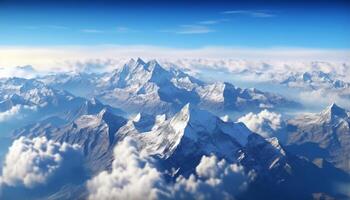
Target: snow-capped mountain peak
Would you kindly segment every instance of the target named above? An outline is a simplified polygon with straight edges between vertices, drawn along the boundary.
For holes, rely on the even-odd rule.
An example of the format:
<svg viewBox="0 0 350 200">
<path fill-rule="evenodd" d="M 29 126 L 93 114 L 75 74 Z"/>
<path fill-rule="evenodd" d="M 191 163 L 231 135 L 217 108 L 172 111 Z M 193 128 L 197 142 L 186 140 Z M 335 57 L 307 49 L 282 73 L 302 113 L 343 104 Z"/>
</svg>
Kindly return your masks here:
<svg viewBox="0 0 350 200">
<path fill-rule="evenodd" d="M 104 114 L 105 110 L 101 111 L 98 115 L 84 115 L 80 117 L 76 120 L 75 121 L 75 125 L 76 123 L 77 127 L 81 129 L 89 127 L 90 128 L 94 128 L 100 125 Z"/>
<path fill-rule="evenodd" d="M 288 144 L 301 144 L 305 145 L 315 144 L 323 151 L 328 152 L 321 156 L 336 166 L 349 172 L 350 172 L 349 159 L 348 153 L 350 149 L 349 145 L 350 137 L 350 113 L 346 110 L 333 103 L 322 111 L 323 112 L 312 114 L 302 115 L 288 121 L 289 127 L 288 140 Z M 310 151 L 311 155 L 316 152 Z"/>
<path fill-rule="evenodd" d="M 297 103 L 286 99 L 281 96 L 253 89 L 242 89 L 231 84 L 223 82 L 213 83 L 209 83 L 199 80 L 184 72 L 178 69 L 170 68 L 164 68 L 155 60 L 151 60 L 146 62 L 139 58 L 137 60 L 132 59 L 121 67 L 117 68 L 111 73 L 105 73 L 102 75 L 78 75 L 73 81 L 69 79 L 62 82 L 63 78 L 54 78 L 53 81 L 49 81 L 50 85 L 69 91 L 79 96 L 88 97 L 96 97 L 104 103 L 115 107 L 119 107 L 132 114 L 140 112 L 146 112 L 150 114 L 174 114 L 186 104 L 190 103 L 197 106 L 202 109 L 208 110 L 220 115 L 227 114 L 226 111 L 243 110 L 253 111 L 262 109 L 264 107 L 275 108 L 283 106 L 297 106 Z M 88 85 L 86 91 L 80 91 L 84 85 Z M 41 78 L 44 80 L 53 78 Z"/>
<path fill-rule="evenodd" d="M 124 121 L 125 121 L 122 117 L 116 116 L 109 112 L 107 108 L 103 108 L 98 114 L 83 115 L 75 120 L 74 122 L 80 129 L 85 128 L 95 128 L 104 124 L 112 126 L 117 123 Z"/>
<path fill-rule="evenodd" d="M 232 158 L 234 150 L 243 146 L 247 141 L 248 136 L 252 133 L 241 123 L 225 122 L 219 118 L 207 111 L 201 110 L 190 104 L 186 104 L 183 108 L 170 119 L 166 120 L 165 115 L 159 116 L 154 119 L 156 119 L 152 128 L 145 132 L 136 125 L 143 120 L 139 120 L 136 124 L 135 121 L 130 122 L 119 130 L 117 135 L 122 138 L 129 136 L 136 138 L 142 143 L 144 148 L 149 155 L 158 155 L 166 158 L 170 156 L 178 149 L 182 149 L 184 144 L 190 143 L 193 145 L 210 145 L 199 149 L 194 149 L 190 148 L 186 150 L 187 154 L 191 151 L 198 151 L 209 152 L 212 150 L 221 154 Z M 218 141 L 222 141 L 221 145 L 217 144 Z M 228 149 L 229 147 L 233 149 Z"/>
<path fill-rule="evenodd" d="M 334 103 L 333 103 L 329 106 L 323 111 L 321 112 L 325 115 L 327 115 L 331 117 L 335 117 L 344 118 L 348 117 L 348 115 L 345 109 L 344 109 L 340 107 Z"/>
<path fill-rule="evenodd" d="M 136 61 L 136 63 L 138 63 L 144 65 L 145 63 L 142 59 L 138 57 Z M 131 60 L 133 60 L 132 58 Z"/>
<path fill-rule="evenodd" d="M 216 126 L 219 119 L 215 116 L 206 111 L 193 108 L 193 106 L 189 103 L 187 103 L 172 119 L 171 121 L 171 125 L 176 129 L 184 129 L 187 125 L 191 128 L 196 128 L 197 130 L 204 129 L 209 132 L 213 132 Z"/>
</svg>

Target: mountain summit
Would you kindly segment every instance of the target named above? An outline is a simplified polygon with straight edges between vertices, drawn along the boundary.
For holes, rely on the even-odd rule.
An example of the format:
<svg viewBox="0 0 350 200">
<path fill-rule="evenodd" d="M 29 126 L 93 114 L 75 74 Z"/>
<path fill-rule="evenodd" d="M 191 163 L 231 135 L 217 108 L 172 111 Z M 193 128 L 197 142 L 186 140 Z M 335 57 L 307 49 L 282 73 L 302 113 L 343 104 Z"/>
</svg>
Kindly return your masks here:
<svg viewBox="0 0 350 200">
<path fill-rule="evenodd" d="M 350 163 L 349 165 L 350 158 L 349 154 L 350 150 L 350 115 L 348 111 L 333 103 L 321 112 L 319 113 L 298 116 L 288 122 L 288 145 L 299 145 L 309 149 L 304 151 L 309 153 L 308 157 L 311 159 L 322 158 L 332 163 L 336 166 L 350 173 Z"/>
<path fill-rule="evenodd" d="M 323 114 L 328 116 L 333 119 L 334 118 L 347 118 L 348 116 L 348 114 L 346 110 L 340 107 L 334 103 L 333 103 L 325 109 L 322 113 Z"/>
<path fill-rule="evenodd" d="M 74 81 L 68 78 L 60 79 L 50 78 L 50 84 L 72 92 L 73 94 L 77 91 L 74 83 L 80 84 L 85 83 L 90 87 L 85 92 L 87 97 L 96 97 L 105 104 L 120 108 L 130 113 L 137 113 L 142 112 L 150 114 L 162 114 L 166 113 L 173 115 L 188 103 L 218 114 L 228 114 L 225 112 L 238 111 L 253 111 L 260 110 L 264 108 L 274 108 L 294 106 L 300 106 L 296 102 L 290 101 L 279 95 L 260 91 L 256 89 L 243 89 L 235 86 L 229 83 L 220 82 L 212 83 L 207 83 L 189 75 L 180 70 L 173 68 L 164 68 L 155 60 L 151 60 L 146 62 L 139 58 L 137 60 L 132 59 L 121 67 L 116 69 L 110 73 L 106 73 L 102 75 L 82 75 L 79 77 L 74 76 Z M 69 84 L 64 83 L 65 80 L 69 81 Z M 81 95 L 80 90 L 77 94 Z"/>
</svg>

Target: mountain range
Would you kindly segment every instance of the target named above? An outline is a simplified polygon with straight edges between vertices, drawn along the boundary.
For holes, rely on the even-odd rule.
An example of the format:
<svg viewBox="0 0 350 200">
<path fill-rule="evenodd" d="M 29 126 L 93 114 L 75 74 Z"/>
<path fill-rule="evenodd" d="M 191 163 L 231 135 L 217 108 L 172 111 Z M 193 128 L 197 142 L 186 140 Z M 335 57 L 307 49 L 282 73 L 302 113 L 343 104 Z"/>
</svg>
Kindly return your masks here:
<svg viewBox="0 0 350 200">
<path fill-rule="evenodd" d="M 16 137 L 25 136 L 31 138 L 44 136 L 49 139 L 62 143 L 77 144 L 81 145 L 84 155 L 85 165 L 91 176 L 101 171 L 110 169 L 113 161 L 113 147 L 127 138 L 132 138 L 139 143 L 141 151 L 157 159 L 164 170 L 169 171 L 176 170 L 168 176 L 173 179 L 179 176 L 187 176 L 192 173 L 203 155 L 214 155 L 229 162 L 238 163 L 245 167 L 247 172 L 254 172 L 256 177 L 252 183 L 253 187 L 243 193 L 241 198 L 256 198 L 262 195 L 270 199 L 308 199 L 318 191 L 323 191 L 329 195 L 338 195 L 329 189 L 331 181 L 350 181 L 350 176 L 331 166 L 319 167 L 312 162 L 296 156 L 286 151 L 276 138 L 264 138 L 257 134 L 250 131 L 243 123 L 225 122 L 209 112 L 187 104 L 172 117 L 167 119 L 165 115 L 152 116 L 145 114 L 139 114 L 135 118 L 128 120 L 112 114 L 105 109 L 94 115 L 83 115 L 72 122 L 64 125 L 54 126 L 45 122 L 29 126 L 16 132 Z M 295 187 L 295 183 L 302 190 L 296 193 L 288 187 Z M 310 171 L 314 174 L 312 178 L 308 177 L 306 182 L 305 177 Z M 62 194 L 68 191 L 57 191 Z M 283 192 L 276 195 L 276 191 Z M 319 183 L 321 177 L 323 182 Z"/>
<path fill-rule="evenodd" d="M 99 111 L 104 107 L 116 114 L 122 115 L 126 114 L 121 110 L 108 105 L 104 105 L 95 98 L 87 99 L 81 97 L 77 97 L 67 91 L 55 89 L 35 79 L 11 78 L 0 80 L 0 113 L 7 114 L 6 118 L 0 120 L 0 124 L 4 124 L 0 130 L 5 132 L 13 130 L 13 128 L 18 128 L 18 123 L 24 125 L 37 122 L 53 116 L 58 117 L 63 121 L 69 121 L 73 120 L 81 115 L 90 113 L 93 114 Z"/>
<path fill-rule="evenodd" d="M 177 69 L 173 68 L 165 69 L 156 61 L 152 60 L 147 63 L 140 59 L 136 60 L 132 59 L 123 66 L 111 72 L 100 75 L 92 74 L 75 74 L 70 76 L 65 74 L 60 75 L 55 78 L 51 76 L 43 77 L 40 80 L 55 88 L 63 89 L 71 92 L 77 95 L 82 95 L 86 97 L 96 97 L 104 103 L 116 107 L 118 107 L 128 112 L 137 113 L 141 111 L 153 114 L 161 114 L 166 112 L 173 113 L 177 112 L 184 104 L 190 103 L 204 109 L 217 113 L 225 113 L 235 111 L 246 111 L 259 110 L 265 108 L 276 108 L 297 107 L 301 104 L 287 99 L 280 95 L 260 91 L 253 88 L 247 89 L 243 89 L 226 82 L 207 83 L 197 79 Z M 81 88 L 78 92 L 76 88 Z"/>
<path fill-rule="evenodd" d="M 138 175 L 141 169 L 141 178 L 146 188 L 150 186 L 147 181 L 149 176 L 158 183 L 167 185 L 160 187 L 163 193 L 178 189 L 179 185 L 188 181 L 186 188 L 195 190 L 194 181 L 207 184 L 204 190 L 218 189 L 230 171 L 242 171 L 245 181 L 241 191 L 230 198 L 246 200 L 251 199 L 347 199 L 349 194 L 338 188 L 338 184 L 350 184 L 349 150 L 350 138 L 350 112 L 334 104 L 319 113 L 301 115 L 289 118 L 281 128 L 286 132 L 283 138 L 274 137 L 273 133 L 263 136 L 249 129 L 244 123 L 218 117 L 235 111 L 243 116 L 247 111 L 255 112 L 265 109 L 273 110 L 284 109 L 302 109 L 302 105 L 280 95 L 261 91 L 253 88 L 243 89 L 226 82 L 207 83 L 174 68 L 164 68 L 155 60 L 147 61 L 131 59 L 129 62 L 109 73 L 97 74 L 55 74 L 32 79 L 10 78 L 0 80 L 0 130 L 11 133 L 12 144 L 7 155 L 28 155 L 21 163 L 29 162 L 30 167 L 24 166 L 29 172 L 39 177 L 41 171 L 50 178 L 47 174 L 53 173 L 62 163 L 68 150 L 81 152 L 82 159 L 77 159 L 80 165 L 77 181 L 62 177 L 66 181 L 50 182 L 50 188 L 25 188 L 26 184 L 16 187 L 7 176 L 13 176 L 20 172 L 21 166 L 11 166 L 12 157 L 6 156 L 0 183 L 2 190 L 0 198 L 11 199 L 25 194 L 28 199 L 91 199 L 91 181 L 98 177 L 98 186 L 118 187 L 118 174 Z M 121 188 L 133 182 L 133 177 L 122 179 Z M 229 163 L 230 168 L 226 168 L 220 178 L 211 176 L 217 175 L 225 167 L 224 163 Z M 230 191 L 237 191 L 234 185 L 223 186 Z M 3 173 L 10 169 L 17 169 L 12 174 Z M 37 179 L 46 182 L 45 176 Z M 128 142 L 135 145 L 126 148 Z M 214 163 L 203 163 L 207 159 Z M 134 188 L 137 194 L 140 188 Z M 165 180 L 158 180 L 161 176 Z M 75 164 L 74 160 L 68 161 Z"/>
</svg>

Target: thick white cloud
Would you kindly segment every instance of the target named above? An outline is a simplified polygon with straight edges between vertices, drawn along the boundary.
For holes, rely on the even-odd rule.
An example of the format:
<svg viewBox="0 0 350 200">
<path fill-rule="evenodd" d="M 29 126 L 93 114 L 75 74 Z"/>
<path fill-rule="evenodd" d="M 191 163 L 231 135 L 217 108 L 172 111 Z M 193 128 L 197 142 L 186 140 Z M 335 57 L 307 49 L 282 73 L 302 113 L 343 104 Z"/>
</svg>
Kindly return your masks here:
<svg viewBox="0 0 350 200">
<path fill-rule="evenodd" d="M 3 112 L 0 112 L 0 123 L 15 118 L 21 118 L 22 116 L 22 111 L 29 110 L 36 110 L 36 107 L 34 106 L 30 106 L 14 105 L 16 106 L 12 106 L 11 109 L 7 110 Z"/>
<path fill-rule="evenodd" d="M 223 160 L 218 160 L 216 156 L 212 155 L 213 156 L 203 156 L 200 162 L 196 168 L 196 173 L 189 176 L 189 178 L 185 178 L 182 176 L 178 177 L 171 191 L 176 199 L 233 199 L 236 194 L 243 191 L 247 185 L 248 178 L 244 173 L 243 167 L 236 164 L 230 164 Z"/>
<path fill-rule="evenodd" d="M 321 109 L 335 102 L 345 108 L 350 109 L 350 88 L 347 88 L 347 89 L 339 91 L 336 89 L 319 89 L 311 91 L 310 90 L 301 92 L 298 95 L 300 99 L 304 104 L 305 105 L 310 108 L 317 108 L 321 107 Z M 315 103 L 315 99 L 317 99 L 317 103 Z"/>
<path fill-rule="evenodd" d="M 10 109 L 6 111 L 2 112 L 0 112 L 0 122 L 3 122 L 8 120 L 19 114 L 21 106 L 20 108 L 20 105 L 15 105 L 17 106 L 14 106 Z"/>
<path fill-rule="evenodd" d="M 136 200 L 141 199 L 159 199 L 162 195 L 164 188 L 162 188 L 165 184 L 162 178 L 162 175 L 154 166 L 151 159 L 139 153 L 137 143 L 133 140 L 127 138 L 115 147 L 114 152 L 114 159 L 111 172 L 103 171 L 87 183 L 87 186 L 90 193 L 89 199 L 93 200 L 124 199 Z"/>
<path fill-rule="evenodd" d="M 32 66 L 28 65 L 23 65 L 25 66 L 10 66 L 12 67 L 4 66 L 0 66 L 0 78 L 5 77 L 13 77 L 13 76 L 25 78 L 33 78 L 41 73 L 37 72 Z"/>
<path fill-rule="evenodd" d="M 266 110 L 264 110 L 257 114 L 251 113 L 251 112 L 245 115 L 238 119 L 238 122 L 242 122 L 252 131 L 259 134 L 264 137 L 270 137 L 283 127 L 283 123 L 282 116 L 279 114 L 272 112 L 269 111 L 265 109 Z"/>
<path fill-rule="evenodd" d="M 102 200 L 115 199 L 129 199 L 133 200 L 142 199 L 211 199 L 216 198 L 233 199 L 233 195 L 245 188 L 247 179 L 244 173 L 243 168 L 235 164 L 230 164 L 223 160 L 219 161 L 215 156 L 203 156 L 199 164 L 196 168 L 195 173 L 186 178 L 182 176 L 178 177 L 175 182 L 166 182 L 164 178 L 165 174 L 160 171 L 155 164 L 155 160 L 138 151 L 138 143 L 131 139 L 127 138 L 115 147 L 114 154 L 115 158 L 110 172 L 104 171 L 93 178 L 87 183 L 89 194 L 89 199 L 93 200 L 96 199 Z"/>
<path fill-rule="evenodd" d="M 2 171 L 1 183 L 12 187 L 21 186 L 28 188 L 33 188 L 39 185 L 44 185 L 59 172 L 63 170 L 68 170 L 75 167 L 75 164 L 81 161 L 78 159 L 81 155 L 78 145 L 72 145 L 65 143 L 58 143 L 51 140 L 48 140 L 44 137 L 38 137 L 33 139 L 29 139 L 25 137 L 20 137 L 19 139 L 15 140 L 9 149 L 5 159 Z"/>
</svg>

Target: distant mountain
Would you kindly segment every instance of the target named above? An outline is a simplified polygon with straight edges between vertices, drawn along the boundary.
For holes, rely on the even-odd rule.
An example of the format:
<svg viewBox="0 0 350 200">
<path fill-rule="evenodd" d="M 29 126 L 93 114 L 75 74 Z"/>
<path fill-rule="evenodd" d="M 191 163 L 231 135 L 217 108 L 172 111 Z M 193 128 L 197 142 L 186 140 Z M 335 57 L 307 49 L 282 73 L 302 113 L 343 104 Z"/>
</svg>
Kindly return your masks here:
<svg viewBox="0 0 350 200">
<path fill-rule="evenodd" d="M 229 83 L 221 83 L 221 82 L 209 84 L 195 78 L 179 70 L 172 68 L 168 69 L 164 69 L 157 61 L 153 60 L 146 63 L 140 59 L 135 60 L 131 59 L 128 63 L 110 73 L 106 73 L 97 78 L 96 75 L 88 75 L 84 74 L 72 75 L 71 77 L 59 78 L 52 77 L 48 78 L 41 78 L 54 87 L 57 87 L 75 93 L 79 85 L 86 84 L 90 91 L 84 91 L 85 95 L 90 97 L 94 96 L 103 102 L 112 106 L 120 107 L 129 112 L 137 113 L 139 112 L 158 113 L 158 114 L 167 112 L 174 113 L 181 109 L 185 104 L 190 103 L 199 107 L 216 113 L 221 112 L 257 110 L 264 108 L 278 108 L 296 106 L 300 106 L 296 103 L 288 100 L 279 95 L 260 91 L 256 89 L 243 89 L 236 87 Z"/>
<path fill-rule="evenodd" d="M 126 114 L 119 109 L 104 105 L 102 103 L 95 99 L 88 100 L 80 97 L 76 97 L 70 93 L 62 90 L 55 89 L 41 82 L 34 79 L 12 78 L 0 79 L 0 113 L 4 113 L 11 116 L 7 117 L 8 119 L 0 121 L 6 129 L 11 130 L 11 128 L 18 128 L 19 124 L 22 126 L 40 121 L 54 116 L 59 118 L 63 121 L 71 121 L 84 114 L 92 114 L 97 113 L 105 107 L 113 113 L 121 115 Z"/>
<path fill-rule="evenodd" d="M 34 79 L 12 78 L 7 79 L 0 79 L 0 92 L 1 110 L 3 111 L 8 109 L 12 106 L 18 104 L 30 106 L 44 107 L 53 106 L 59 106 L 65 102 L 74 100 L 74 96 L 67 92 L 54 89 L 47 86 L 43 83 Z"/>
<path fill-rule="evenodd" d="M 350 148 L 350 112 L 342 108 L 335 104 L 332 104 L 320 113 L 303 115 L 289 121 L 288 124 L 288 144 L 291 145 L 290 149 L 299 154 L 303 155 L 316 162 L 320 162 L 323 159 L 334 164 L 337 167 L 350 173 L 350 154 L 349 156 Z"/>
<path fill-rule="evenodd" d="M 350 83 L 344 81 L 339 79 L 332 74 L 330 73 L 326 73 L 322 71 L 312 71 L 310 72 L 305 72 L 301 73 L 301 72 L 291 74 L 283 80 L 282 79 L 281 84 L 283 84 L 287 85 L 291 87 L 296 87 L 310 89 L 319 89 L 323 88 L 336 89 L 345 89 L 350 88 Z"/>
<path fill-rule="evenodd" d="M 61 74 L 47 75 L 42 77 L 38 77 L 37 79 L 50 86 L 57 89 L 69 91 L 71 93 L 77 96 L 84 97 L 89 97 L 90 92 L 91 88 L 94 88 L 96 83 L 100 77 L 101 76 L 97 74 L 79 73 L 59 73 Z"/>
</svg>

